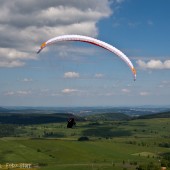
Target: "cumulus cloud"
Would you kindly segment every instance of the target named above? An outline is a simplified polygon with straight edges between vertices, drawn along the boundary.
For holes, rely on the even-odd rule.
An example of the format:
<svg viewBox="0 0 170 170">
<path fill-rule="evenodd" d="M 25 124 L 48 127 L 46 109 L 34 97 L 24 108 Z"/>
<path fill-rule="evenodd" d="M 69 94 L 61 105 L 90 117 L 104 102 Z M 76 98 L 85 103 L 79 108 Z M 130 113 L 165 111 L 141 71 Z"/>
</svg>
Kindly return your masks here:
<svg viewBox="0 0 170 170">
<path fill-rule="evenodd" d="M 123 93 L 130 93 L 130 90 L 129 89 L 125 89 L 125 88 L 121 90 Z"/>
<path fill-rule="evenodd" d="M 32 93 L 30 92 L 32 91 L 25 91 L 21 90 L 16 92 L 18 93 L 16 94 L 20 95 L 24 95 L 24 96 Z"/>
<path fill-rule="evenodd" d="M 7 96 L 11 96 L 15 94 L 16 93 L 12 91 L 8 91 L 7 93 L 6 91 L 4 95 Z"/>
<path fill-rule="evenodd" d="M 0 59 L 5 58 L 9 60 L 20 59 L 35 59 L 35 56 L 31 55 L 28 54 L 28 53 L 20 51 L 15 50 L 17 49 L 5 48 L 0 48 Z"/>
<path fill-rule="evenodd" d="M 96 73 L 98 74 L 95 74 L 95 78 L 103 78 L 104 76 L 104 75 L 100 73 Z"/>
<path fill-rule="evenodd" d="M 147 92 L 143 91 L 145 92 L 140 92 L 140 96 L 148 96 L 149 94 L 149 92 Z"/>
<path fill-rule="evenodd" d="M 36 57 L 31 54 L 36 51 L 41 43 L 50 38 L 58 35 L 67 34 L 81 34 L 96 37 L 98 34 L 97 22 L 102 19 L 110 16 L 112 13 L 109 0 L 102 0 L 99 4 L 99 0 L 83 0 L 79 1 L 71 0 L 50 0 L 46 1 L 38 0 L 7 0 L 3 1 L 0 1 L 0 32 L 1 36 L 0 43 L 0 57 L 3 52 L 3 62 L 0 58 L 0 67 L 14 67 L 23 66 L 27 59 L 33 59 Z M 121 0 L 112 0 L 116 3 L 121 3 Z M 17 61 L 18 64 L 10 64 Z"/>
<path fill-rule="evenodd" d="M 30 78 L 25 78 L 21 81 L 26 82 L 31 82 L 34 81 Z"/>
<path fill-rule="evenodd" d="M 67 88 L 65 89 L 64 90 L 63 88 L 62 93 L 66 94 L 70 94 L 74 92 L 78 92 L 80 90 L 75 89 L 71 89 Z"/>
<path fill-rule="evenodd" d="M 109 92 L 104 95 L 106 96 L 114 96 L 115 94 L 113 92 Z"/>
<path fill-rule="evenodd" d="M 80 78 L 79 73 L 73 72 L 68 72 L 64 73 L 64 78 L 79 78 L 79 76 Z"/>
<path fill-rule="evenodd" d="M 9 91 L 4 94 L 6 96 L 26 96 L 31 94 L 31 91 L 27 90 L 20 90 L 16 91 Z"/>
<path fill-rule="evenodd" d="M 0 67 L 5 67 L 10 68 L 17 67 L 21 67 L 25 65 L 25 63 L 21 61 L 18 60 L 12 61 L 5 60 L 3 61 L 0 60 Z"/>
<path fill-rule="evenodd" d="M 16 50 L 17 49 L 9 48 L 0 48 L 0 67 L 10 67 L 8 68 L 15 67 L 20 67 L 25 65 L 24 59 L 25 60 L 32 59 L 36 59 L 35 56 L 36 55 L 29 55 L 28 53 Z"/>
<path fill-rule="evenodd" d="M 170 60 L 160 61 L 162 60 L 151 60 L 147 62 L 140 60 L 138 60 L 137 63 L 138 64 L 140 68 L 145 69 L 170 69 Z"/>
</svg>

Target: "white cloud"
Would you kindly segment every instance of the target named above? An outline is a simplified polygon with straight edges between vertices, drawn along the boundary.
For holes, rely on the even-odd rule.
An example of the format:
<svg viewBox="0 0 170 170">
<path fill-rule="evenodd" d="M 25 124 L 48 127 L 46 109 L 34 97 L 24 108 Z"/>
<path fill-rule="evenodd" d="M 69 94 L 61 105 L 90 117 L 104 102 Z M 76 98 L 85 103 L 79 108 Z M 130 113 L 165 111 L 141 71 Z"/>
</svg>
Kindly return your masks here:
<svg viewBox="0 0 170 170">
<path fill-rule="evenodd" d="M 0 60 L 0 67 L 5 67 L 10 68 L 17 67 L 21 67 L 25 65 L 25 63 L 21 61 L 18 60 L 12 61 L 5 60 L 3 61 Z"/>
<path fill-rule="evenodd" d="M 31 94 L 31 91 L 29 90 L 21 90 L 17 91 L 9 91 L 4 93 L 5 96 L 26 96 Z"/>
<path fill-rule="evenodd" d="M 64 90 L 63 88 L 62 93 L 69 94 L 74 92 L 78 92 L 80 90 L 75 89 L 71 89 L 67 88 L 65 89 Z"/>
<path fill-rule="evenodd" d="M 110 93 L 106 93 L 105 96 L 112 96 L 116 95 L 112 92 L 108 92 Z"/>
<path fill-rule="evenodd" d="M 64 73 L 64 78 L 79 78 L 79 76 L 80 78 L 79 73 L 73 72 L 68 72 Z"/>
<path fill-rule="evenodd" d="M 31 82 L 34 81 L 30 78 L 25 78 L 21 81 L 26 82 Z"/>
<path fill-rule="evenodd" d="M 27 91 L 21 90 L 16 92 L 17 94 L 18 95 L 22 95 L 23 96 L 31 94 L 31 91 Z"/>
<path fill-rule="evenodd" d="M 79 1 L 71 0 L 50 0 L 46 1 L 38 0 L 6 0 L 4 1 L 0 1 L 0 33 L 1 37 L 0 42 L 0 56 L 3 56 L 3 61 L 0 57 L 0 67 L 13 67 L 24 66 L 27 59 L 34 59 L 38 56 L 31 54 L 35 53 L 41 43 L 48 39 L 58 35 L 67 34 L 81 34 L 96 37 L 98 34 L 97 22 L 102 19 L 110 16 L 113 12 L 110 7 L 110 0 L 102 0 L 99 4 L 99 0 L 83 0 Z M 120 3 L 120 0 L 114 0 L 115 3 Z M 14 63 L 17 62 L 17 64 Z"/>
<path fill-rule="evenodd" d="M 35 56 L 29 55 L 28 53 L 24 52 L 15 50 L 17 49 L 7 48 L 0 48 L 0 59 L 5 58 L 10 60 L 21 59 L 35 59 Z"/>
<path fill-rule="evenodd" d="M 95 78 L 103 78 L 104 76 L 104 75 L 100 73 L 96 73 L 98 74 L 95 74 Z"/>
<path fill-rule="evenodd" d="M 61 93 L 59 93 L 55 92 L 57 93 L 53 93 L 50 95 L 54 97 L 57 96 L 61 96 Z"/>
<path fill-rule="evenodd" d="M 140 96 L 148 96 L 149 94 L 149 92 L 143 92 L 145 91 L 141 92 L 140 91 Z"/>
<path fill-rule="evenodd" d="M 0 67 L 6 67 L 10 68 L 15 67 L 20 67 L 25 65 L 25 61 L 24 60 L 32 59 L 36 59 L 35 55 L 32 55 L 25 52 L 19 51 L 15 49 L 11 48 L 0 48 Z"/>
<path fill-rule="evenodd" d="M 129 89 L 125 89 L 125 88 L 121 90 L 123 93 L 130 93 L 130 90 Z"/>
<path fill-rule="evenodd" d="M 140 68 L 145 69 L 170 69 L 170 60 L 160 61 L 162 60 L 151 60 L 147 62 L 140 60 L 138 60 L 137 63 L 138 64 Z"/>
<path fill-rule="evenodd" d="M 4 95 L 7 96 L 11 96 L 15 94 L 15 92 L 11 91 L 7 91 L 9 92 L 5 92 Z"/>
</svg>

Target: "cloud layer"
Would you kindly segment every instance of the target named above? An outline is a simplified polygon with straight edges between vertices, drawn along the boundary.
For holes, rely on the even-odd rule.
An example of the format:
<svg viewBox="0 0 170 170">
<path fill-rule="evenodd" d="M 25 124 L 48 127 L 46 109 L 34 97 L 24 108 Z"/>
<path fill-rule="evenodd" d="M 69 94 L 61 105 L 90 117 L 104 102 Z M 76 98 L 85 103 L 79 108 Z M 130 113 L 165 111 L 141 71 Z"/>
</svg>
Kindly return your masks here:
<svg viewBox="0 0 170 170">
<path fill-rule="evenodd" d="M 38 0 L 6 0 L 4 1 L 0 1 L 0 32 L 1 36 L 0 45 L 0 67 L 16 67 L 25 65 L 25 59 L 33 59 L 36 57 L 32 53 L 36 51 L 38 47 L 43 41 L 55 36 L 65 34 L 81 34 L 96 37 L 98 34 L 98 30 L 96 24 L 100 19 L 110 16 L 112 12 L 110 8 L 110 4 L 109 0 L 102 0 L 99 4 L 98 0 L 83 0 L 79 1 L 71 0 L 50 0 L 46 1 Z M 119 3 L 116 0 L 115 3 Z"/>
<path fill-rule="evenodd" d="M 62 92 L 62 93 L 67 94 L 69 94 L 80 91 L 76 89 L 65 88 L 67 89 L 63 89 Z"/>
<path fill-rule="evenodd" d="M 64 78 L 79 78 L 79 76 L 80 78 L 79 73 L 75 72 L 67 72 L 64 74 Z"/>
<path fill-rule="evenodd" d="M 170 69 L 170 60 L 160 61 L 162 60 L 151 60 L 147 62 L 140 60 L 138 60 L 137 63 L 138 64 L 140 68 L 145 69 Z"/>
</svg>

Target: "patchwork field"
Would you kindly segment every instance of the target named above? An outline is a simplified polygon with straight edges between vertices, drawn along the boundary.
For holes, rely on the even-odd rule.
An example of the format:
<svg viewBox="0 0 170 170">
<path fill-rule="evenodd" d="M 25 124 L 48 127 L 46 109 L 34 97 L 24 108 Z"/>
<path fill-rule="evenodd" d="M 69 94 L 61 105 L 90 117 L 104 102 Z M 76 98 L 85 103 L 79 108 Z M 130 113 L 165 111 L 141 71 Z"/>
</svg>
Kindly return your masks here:
<svg viewBox="0 0 170 170">
<path fill-rule="evenodd" d="M 168 160 L 164 159 L 162 155 L 166 153 L 170 153 L 170 118 L 162 118 L 160 119 L 147 119 L 124 121 L 103 121 L 93 122 L 89 121 L 85 122 L 77 122 L 77 126 L 72 129 L 66 129 L 66 123 L 60 123 L 44 124 L 24 126 L 18 126 L 16 127 L 14 136 L 0 138 L 0 163 L 1 167 L 8 163 L 14 164 L 25 163 L 30 163 L 36 168 L 47 170 L 52 170 L 56 169 L 63 170 L 90 170 L 88 169 L 97 170 L 134 170 L 140 166 L 147 165 L 153 165 L 154 170 L 158 169 L 162 166 L 168 165 Z M 87 138 L 80 138 L 85 137 Z"/>
</svg>

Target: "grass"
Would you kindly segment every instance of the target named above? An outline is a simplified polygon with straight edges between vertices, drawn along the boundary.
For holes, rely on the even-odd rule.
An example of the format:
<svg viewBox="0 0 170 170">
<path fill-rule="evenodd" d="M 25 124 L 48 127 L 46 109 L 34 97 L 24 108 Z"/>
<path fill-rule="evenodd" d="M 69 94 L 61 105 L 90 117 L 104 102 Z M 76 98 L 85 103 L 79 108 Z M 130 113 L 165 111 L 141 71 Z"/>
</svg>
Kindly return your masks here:
<svg viewBox="0 0 170 170">
<path fill-rule="evenodd" d="M 170 119 L 152 119 L 148 120 L 118 121 L 106 121 L 92 124 L 91 122 L 77 122 L 78 126 L 73 129 L 67 129 L 63 123 L 59 123 L 25 126 L 23 131 L 19 126 L 18 131 L 20 137 L 14 137 L 0 138 L 0 163 L 4 164 L 8 162 L 15 163 L 23 163 L 21 162 L 36 164 L 40 164 L 40 169 L 49 170 L 57 169 L 62 170 L 79 170 L 77 169 L 85 170 L 89 169 L 94 170 L 121 170 L 124 168 L 131 170 L 135 170 L 136 164 L 145 164 L 150 162 L 159 163 L 159 154 L 169 151 L 167 148 L 159 147 L 158 144 L 162 142 L 170 142 L 170 137 L 168 138 L 170 127 Z M 85 135 L 89 137 L 90 141 L 83 142 L 76 140 L 80 137 Z M 53 132 L 53 135 L 48 137 L 43 137 L 45 131 L 47 133 Z"/>
</svg>

